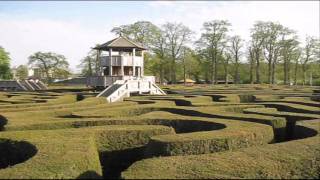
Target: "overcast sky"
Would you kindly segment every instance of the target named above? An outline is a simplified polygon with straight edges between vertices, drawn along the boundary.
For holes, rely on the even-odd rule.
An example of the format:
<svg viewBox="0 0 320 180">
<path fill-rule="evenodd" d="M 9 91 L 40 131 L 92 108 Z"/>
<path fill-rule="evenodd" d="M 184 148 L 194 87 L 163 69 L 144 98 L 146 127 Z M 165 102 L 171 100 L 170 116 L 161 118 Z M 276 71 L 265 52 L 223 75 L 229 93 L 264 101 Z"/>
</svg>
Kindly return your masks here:
<svg viewBox="0 0 320 180">
<path fill-rule="evenodd" d="M 285 1 L 281 2 L 275 1 L 253 2 L 255 1 L 203 1 L 199 2 L 193 1 L 178 2 L 166 1 L 149 1 L 89 2 L 80 1 L 78 2 L 54 2 L 50 1 L 46 2 L 39 2 L 35 1 L 31 2 L 6 2 L 0 1 L 0 46 L 4 47 L 10 54 L 12 60 L 11 65 L 16 66 L 22 64 L 26 64 L 28 60 L 28 56 L 37 51 L 51 51 L 65 55 L 70 64 L 71 70 L 76 70 L 76 66 L 80 61 L 93 46 L 98 43 L 103 43 L 115 37 L 110 31 L 113 27 L 134 22 L 140 20 L 150 21 L 156 25 L 160 25 L 166 22 L 181 22 L 187 26 L 195 32 L 194 39 L 196 40 L 200 35 L 203 22 L 218 19 L 228 20 L 232 25 L 232 30 L 229 34 L 237 34 L 248 40 L 250 29 L 257 20 L 278 22 L 288 27 L 297 31 L 302 41 L 307 34 L 314 36 L 319 37 L 319 7 L 320 5 L 318 1 Z"/>
</svg>

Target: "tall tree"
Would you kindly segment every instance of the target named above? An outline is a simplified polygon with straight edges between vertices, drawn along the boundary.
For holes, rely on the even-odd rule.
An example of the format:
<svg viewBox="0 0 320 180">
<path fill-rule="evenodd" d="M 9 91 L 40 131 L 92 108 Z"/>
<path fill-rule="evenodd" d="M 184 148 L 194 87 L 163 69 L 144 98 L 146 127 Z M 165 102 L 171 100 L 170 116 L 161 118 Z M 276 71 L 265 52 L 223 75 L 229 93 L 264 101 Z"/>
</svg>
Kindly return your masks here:
<svg viewBox="0 0 320 180">
<path fill-rule="evenodd" d="M 91 76 L 95 74 L 98 74 L 99 70 L 100 63 L 98 62 L 96 57 L 97 55 L 97 51 L 95 50 L 90 50 L 87 54 L 83 59 L 81 59 L 80 63 L 77 67 L 81 69 L 81 74 L 85 76 Z"/>
<path fill-rule="evenodd" d="M 251 30 L 251 43 L 253 55 L 254 59 L 255 57 L 256 67 L 256 83 L 260 84 L 261 82 L 260 68 L 260 64 L 262 53 L 264 43 L 266 38 L 265 33 L 266 25 L 265 23 L 261 21 L 257 21 L 254 25 L 254 26 Z"/>
<path fill-rule="evenodd" d="M 52 82 L 52 75 L 54 71 L 57 71 L 63 69 L 65 70 L 68 69 L 69 64 L 68 63 L 66 60 L 66 58 L 62 55 L 51 52 L 37 52 L 30 56 L 29 57 L 29 65 L 32 65 L 41 69 L 41 71 L 45 72 L 46 76 L 46 80 L 50 83 Z"/>
<path fill-rule="evenodd" d="M 26 79 L 28 76 L 28 67 L 25 65 L 19 65 L 16 69 L 16 77 L 21 80 L 24 79 Z"/>
<path fill-rule="evenodd" d="M 176 83 L 176 62 L 181 54 L 182 47 L 187 45 L 187 43 L 191 41 L 191 36 L 193 32 L 187 27 L 181 23 L 177 24 L 178 23 L 167 23 L 162 26 L 164 34 L 164 38 L 165 36 L 167 51 L 168 49 L 169 59 L 171 60 L 170 64 L 170 68 L 169 72 L 170 76 L 170 80 L 172 83 Z"/>
<path fill-rule="evenodd" d="M 206 51 L 203 51 L 208 53 L 207 57 L 209 57 L 211 61 L 210 68 L 211 66 L 210 72 L 211 70 L 211 81 L 213 84 L 217 83 L 217 75 L 218 71 L 217 67 L 218 57 L 222 55 L 222 51 L 221 50 L 225 48 L 226 40 L 227 33 L 229 29 L 228 29 L 231 25 L 228 21 L 224 20 L 215 20 L 207 22 L 203 23 L 203 28 L 205 32 L 202 32 L 200 40 L 196 43 L 200 46 L 206 49 Z"/>
<path fill-rule="evenodd" d="M 289 84 L 291 80 L 290 72 L 291 70 L 290 66 L 291 64 L 291 60 L 293 59 L 296 52 L 295 52 L 299 45 L 299 41 L 297 41 L 297 37 L 298 38 L 294 31 L 287 28 L 284 28 L 282 32 L 281 33 L 281 37 L 280 44 L 281 48 L 280 53 L 280 57 L 283 63 L 283 69 L 284 75 L 283 80 L 284 78 L 284 84 Z"/>
<path fill-rule="evenodd" d="M 238 84 L 240 80 L 239 73 L 239 63 L 240 55 L 242 55 L 241 51 L 240 51 L 243 46 L 242 40 L 240 36 L 236 35 L 237 36 L 232 36 L 230 39 L 230 44 L 231 44 L 229 49 L 233 57 L 234 61 L 235 70 L 234 75 L 234 83 L 237 84 Z"/>
<path fill-rule="evenodd" d="M 55 79 L 66 79 L 70 77 L 71 73 L 68 68 L 53 68 L 52 72 L 51 75 L 52 73 L 52 78 Z"/>
<path fill-rule="evenodd" d="M 199 48 L 198 46 L 196 50 L 197 54 L 197 58 L 199 62 L 201 71 L 201 75 L 203 76 L 205 82 L 208 83 L 209 83 L 211 78 L 212 78 L 211 74 L 210 74 L 212 66 L 210 66 L 211 64 L 211 59 L 209 55 L 208 49 L 202 49 L 201 45 Z"/>
<path fill-rule="evenodd" d="M 151 41 L 152 46 L 152 50 L 155 54 L 156 57 L 158 61 L 158 66 L 160 81 L 161 85 L 163 83 L 165 76 L 166 63 L 167 65 L 168 63 L 168 53 L 166 47 L 166 39 L 164 31 L 160 29 L 159 29 L 155 31 L 155 35 L 153 40 Z"/>
<path fill-rule="evenodd" d="M 163 31 L 160 28 L 148 21 L 138 21 L 132 24 L 123 25 L 116 27 L 111 30 L 113 33 L 127 37 L 127 38 L 139 43 L 144 46 L 148 48 L 148 52 L 145 52 L 144 59 L 144 63 L 145 73 L 159 74 L 160 78 L 160 83 L 163 82 L 166 63 L 165 50 L 164 52 L 165 46 L 165 39 Z M 155 57 L 153 53 L 157 54 Z"/>
<path fill-rule="evenodd" d="M 232 55 L 228 52 L 226 51 L 224 54 L 223 58 L 222 56 L 223 60 L 224 73 L 224 77 L 225 83 L 227 86 L 229 79 L 229 63 L 231 59 Z"/>
<path fill-rule="evenodd" d="M 253 84 L 254 82 L 254 74 L 255 62 L 254 51 L 251 45 L 249 45 L 248 48 L 248 57 L 250 65 L 250 83 Z"/>
<path fill-rule="evenodd" d="M 308 63 L 316 61 L 319 61 L 319 50 L 318 48 L 320 47 L 319 43 L 319 39 L 318 39 L 314 37 L 307 36 L 306 38 L 304 50 L 303 48 L 303 56 L 301 59 L 302 68 L 303 78 L 303 85 L 307 84 L 306 83 L 306 73 L 308 69 Z"/>
<path fill-rule="evenodd" d="M 299 62 L 301 57 L 302 51 L 302 49 L 300 48 L 298 48 L 294 50 L 292 54 L 292 58 L 294 62 L 295 66 L 294 67 L 294 85 L 297 85 L 298 72 Z"/>
<path fill-rule="evenodd" d="M 0 46 L 0 79 L 8 79 L 12 78 L 12 76 L 10 68 L 10 60 L 9 53 L 5 51 L 5 49 Z"/>
<path fill-rule="evenodd" d="M 157 26 L 152 23 L 148 21 L 138 21 L 132 24 L 123 25 L 114 28 L 110 31 L 118 35 L 122 35 L 149 48 L 153 47 L 152 46 L 153 39 L 155 38 L 156 34 L 159 29 Z"/>
<path fill-rule="evenodd" d="M 271 22 L 262 22 L 266 25 L 264 25 L 265 28 L 263 33 L 265 37 L 264 46 L 264 51 L 265 59 L 267 60 L 268 64 L 268 83 L 270 84 L 274 84 L 275 78 L 275 70 L 278 57 L 278 54 L 280 49 L 279 42 L 279 38 L 281 33 L 283 29 L 283 26 L 277 23 Z"/>
<path fill-rule="evenodd" d="M 200 71 L 201 73 L 200 65 L 201 67 L 200 62 L 196 53 L 195 52 L 195 51 L 188 47 L 183 47 L 183 54 L 181 57 L 181 66 L 183 70 L 183 79 L 190 78 L 194 79 L 197 81 L 199 81 Z"/>
</svg>

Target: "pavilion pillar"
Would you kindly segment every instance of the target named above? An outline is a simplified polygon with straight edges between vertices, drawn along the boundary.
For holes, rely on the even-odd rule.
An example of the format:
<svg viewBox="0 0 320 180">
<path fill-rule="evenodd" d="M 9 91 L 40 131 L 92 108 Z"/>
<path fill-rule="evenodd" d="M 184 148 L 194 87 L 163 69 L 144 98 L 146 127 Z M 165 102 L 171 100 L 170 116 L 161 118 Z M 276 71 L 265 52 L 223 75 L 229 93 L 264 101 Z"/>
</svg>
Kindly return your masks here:
<svg viewBox="0 0 320 180">
<path fill-rule="evenodd" d="M 112 48 L 110 48 L 109 51 L 109 56 L 110 62 L 109 71 L 111 77 L 113 73 L 112 72 Z"/>
<path fill-rule="evenodd" d="M 96 59 L 96 63 L 97 63 L 99 68 L 96 73 L 93 73 L 99 76 L 103 76 L 103 72 L 102 69 L 100 57 L 101 53 L 101 50 L 97 50 Z M 91 70 L 92 72 L 92 67 Z"/>
<path fill-rule="evenodd" d="M 132 56 L 133 70 L 133 76 L 135 76 L 135 48 L 133 48 L 132 53 L 133 55 Z"/>
<path fill-rule="evenodd" d="M 122 55 L 123 54 L 122 51 L 119 51 L 120 61 L 121 65 L 120 63 L 121 67 L 121 76 L 124 76 L 124 64 L 123 60 L 124 62 Z"/>
<path fill-rule="evenodd" d="M 140 75 L 142 78 L 144 75 L 144 51 L 142 51 L 141 54 L 142 61 L 141 68 L 140 72 L 141 70 Z"/>
<path fill-rule="evenodd" d="M 124 76 L 124 69 L 123 62 L 123 58 L 121 58 L 121 75 Z"/>
</svg>

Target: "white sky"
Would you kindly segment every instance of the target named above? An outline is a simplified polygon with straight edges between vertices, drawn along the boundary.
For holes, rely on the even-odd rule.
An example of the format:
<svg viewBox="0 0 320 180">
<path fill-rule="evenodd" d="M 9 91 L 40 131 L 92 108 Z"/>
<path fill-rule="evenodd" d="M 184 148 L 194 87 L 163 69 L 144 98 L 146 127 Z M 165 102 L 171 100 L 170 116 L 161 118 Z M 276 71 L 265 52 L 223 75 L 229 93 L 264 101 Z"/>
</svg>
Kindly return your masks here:
<svg viewBox="0 0 320 180">
<path fill-rule="evenodd" d="M 121 1 L 121 2 L 48 2 L 44 3 L 38 2 L 0 2 L 0 46 L 2 46 L 10 53 L 12 67 L 22 64 L 26 64 L 28 60 L 28 56 L 38 51 L 51 51 L 65 55 L 70 64 L 71 70 L 76 70 L 76 66 L 89 50 L 97 43 L 103 43 L 115 37 L 109 31 L 115 26 L 123 24 L 133 23 L 138 20 L 147 20 L 157 25 L 160 25 L 166 22 L 181 22 L 190 28 L 195 32 L 194 40 L 196 40 L 200 35 L 203 22 L 218 19 L 224 19 L 232 23 L 232 30 L 229 35 L 237 34 L 248 41 L 250 29 L 257 20 L 278 22 L 288 27 L 297 31 L 300 38 L 303 42 L 306 34 L 319 37 L 319 1 L 285 1 L 281 2 L 273 1 L 256 2 L 252 1 L 229 1 L 207 2 L 203 1 L 199 2 L 193 1 L 180 2 L 162 1 L 144 2 L 140 1 L 130 2 Z"/>
</svg>

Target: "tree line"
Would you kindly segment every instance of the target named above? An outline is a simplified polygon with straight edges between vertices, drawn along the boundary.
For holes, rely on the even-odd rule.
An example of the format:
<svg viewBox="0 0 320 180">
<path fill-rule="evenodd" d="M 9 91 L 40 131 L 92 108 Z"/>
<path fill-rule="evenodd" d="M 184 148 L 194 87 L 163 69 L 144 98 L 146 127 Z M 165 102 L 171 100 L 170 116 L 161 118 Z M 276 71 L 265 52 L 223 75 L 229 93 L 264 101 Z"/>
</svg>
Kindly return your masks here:
<svg viewBox="0 0 320 180">
<path fill-rule="evenodd" d="M 198 82 L 217 84 L 222 82 L 227 84 L 231 81 L 236 84 L 242 83 L 297 84 L 307 84 L 320 85 L 320 43 L 318 38 L 309 36 L 302 42 L 300 42 L 296 31 L 275 22 L 256 21 L 250 31 L 250 39 L 246 41 L 239 35 L 230 35 L 232 25 L 226 20 L 214 20 L 203 23 L 200 38 L 195 39 L 195 33 L 189 28 L 181 23 L 174 23 L 168 22 L 159 26 L 147 21 L 138 21 L 132 24 L 127 24 L 115 27 L 110 31 L 116 35 L 121 35 L 141 44 L 148 48 L 144 58 L 145 68 L 145 74 L 159 77 L 160 83 L 166 82 L 175 83 L 182 79 L 190 78 Z M 40 69 L 45 79 L 49 82 L 56 78 L 65 78 L 70 76 L 69 65 L 65 57 L 62 55 L 51 52 L 37 52 L 29 56 L 28 64 Z M 82 76 L 88 76 L 95 75 L 98 71 L 99 67 L 99 63 L 96 58 L 97 54 L 96 50 L 90 50 L 86 57 L 82 58 L 78 66 L 81 70 Z M 9 79 L 13 77 L 10 71 L 10 60 L 9 55 L 1 46 L 0 51 L 0 79 Z M 27 72 L 27 67 L 22 65 L 16 69 L 16 76 L 26 77 Z"/>
<path fill-rule="evenodd" d="M 40 78 L 46 82 L 51 83 L 55 79 L 61 79 L 68 78 L 71 74 L 69 68 L 69 64 L 65 57 L 65 56 L 56 53 L 50 52 L 36 52 L 28 57 L 28 64 L 33 69 L 38 69 L 38 74 L 36 78 Z M 28 79 L 28 66 L 26 65 L 20 65 L 16 68 L 10 68 L 10 59 L 8 51 L 7 53 L 0 45 L 0 80 L 2 79 L 6 80 L 15 78 L 16 79 Z"/>
<path fill-rule="evenodd" d="M 165 23 L 159 27 L 148 21 L 138 21 L 132 24 L 128 24 L 115 27 L 110 31 L 116 34 L 124 36 L 147 47 L 149 50 L 145 57 L 145 72 L 159 77 L 161 82 L 167 81 L 175 84 L 180 79 L 191 78 L 199 82 L 203 82 L 215 84 L 220 82 L 227 83 L 232 79 L 235 84 L 242 83 L 266 83 L 273 84 L 277 83 L 290 84 L 305 84 L 310 83 L 309 78 L 314 78 L 316 84 L 320 84 L 319 39 L 309 36 L 307 36 L 304 42 L 300 42 L 296 31 L 275 22 L 271 22 L 257 21 L 250 30 L 250 39 L 246 41 L 238 35 L 230 36 L 231 23 L 226 20 L 214 20 L 203 23 L 201 35 L 200 39 L 194 39 L 194 32 L 181 23 Z M 80 66 L 84 75 L 92 75 L 97 68 L 96 55 L 94 51 L 90 51 L 88 55 L 82 60 Z"/>
</svg>

